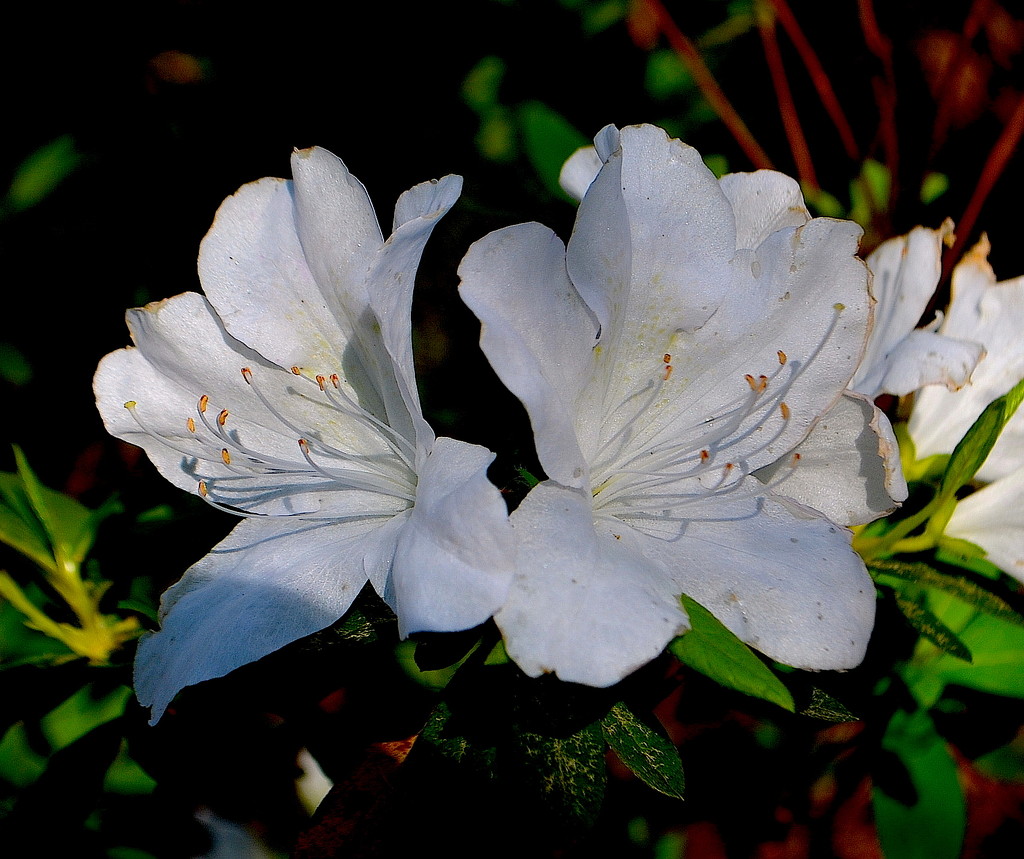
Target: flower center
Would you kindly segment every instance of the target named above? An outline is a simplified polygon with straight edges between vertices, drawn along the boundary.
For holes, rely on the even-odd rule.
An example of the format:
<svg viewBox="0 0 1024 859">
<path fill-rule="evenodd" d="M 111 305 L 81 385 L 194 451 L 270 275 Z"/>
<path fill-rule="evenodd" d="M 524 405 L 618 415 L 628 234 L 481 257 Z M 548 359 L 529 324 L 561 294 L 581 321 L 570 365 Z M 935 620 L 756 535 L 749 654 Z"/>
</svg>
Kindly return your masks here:
<svg viewBox="0 0 1024 859">
<path fill-rule="evenodd" d="M 149 425 L 133 400 L 124 404 L 142 430 L 188 458 L 186 465 L 196 476 L 199 495 L 211 505 L 240 516 L 281 515 L 318 518 L 318 512 L 271 514 L 252 509 L 263 507 L 274 498 L 310 492 L 357 490 L 387 496 L 408 506 L 415 502 L 417 480 L 414 468 L 415 445 L 357 403 L 345 390 L 338 375 L 314 375 L 300 367 L 291 367 L 292 374 L 310 384 L 305 392 L 289 384 L 275 390 L 264 390 L 249 366 L 240 371 L 251 393 L 262 407 L 259 420 L 236 417 L 226 408 L 215 410 L 208 395 L 199 397 L 194 414 L 183 422 L 186 433 L 169 433 Z M 348 437 L 364 440 L 347 445 L 331 444 L 325 431 L 307 418 L 310 403 L 328 407 L 331 421 L 349 429 Z M 289 456 L 286 448 L 267 440 L 269 430 L 272 437 L 293 437 L 295 455 Z"/>
<path fill-rule="evenodd" d="M 777 440 L 791 419 L 791 409 L 783 399 L 801 370 L 779 349 L 775 365 L 763 373 L 745 373 L 734 397 L 710 414 L 689 425 L 654 426 L 657 403 L 663 402 L 673 372 L 672 353 L 665 352 L 656 364 L 652 358 L 652 373 L 646 382 L 626 395 L 607 415 L 623 422 L 601 446 L 591 469 L 595 514 L 622 517 L 664 516 L 687 503 L 731 492 L 750 471 L 747 460 Z M 757 434 L 761 434 L 754 445 L 743 444 Z"/>
</svg>

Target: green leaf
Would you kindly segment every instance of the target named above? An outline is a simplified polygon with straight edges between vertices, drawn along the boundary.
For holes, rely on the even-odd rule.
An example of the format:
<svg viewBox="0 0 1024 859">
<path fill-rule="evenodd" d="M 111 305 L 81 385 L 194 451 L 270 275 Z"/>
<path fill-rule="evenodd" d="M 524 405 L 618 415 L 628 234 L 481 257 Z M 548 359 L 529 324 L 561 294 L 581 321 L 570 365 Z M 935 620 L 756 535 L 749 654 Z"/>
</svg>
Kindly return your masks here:
<svg viewBox="0 0 1024 859">
<path fill-rule="evenodd" d="M 588 144 L 588 140 L 560 114 L 538 101 L 525 102 L 519 109 L 518 116 L 527 155 L 548 191 L 557 197 L 574 202 L 561 188 L 559 181 L 560 171 L 566 160 L 578 149 Z"/>
<path fill-rule="evenodd" d="M 769 701 L 791 712 L 796 709 L 791 693 L 781 681 L 752 651 L 705 608 L 685 595 L 681 598 L 691 624 L 690 631 L 670 642 L 668 649 L 680 661 L 722 685 L 740 692 Z"/>
<path fill-rule="evenodd" d="M 917 601 L 897 591 L 895 595 L 897 605 L 912 627 L 938 648 L 968 663 L 972 662 L 971 652 L 956 635 L 931 612 Z"/>
<path fill-rule="evenodd" d="M 924 176 L 920 191 L 920 199 L 923 204 L 927 205 L 933 202 L 946 193 L 950 185 L 948 176 L 942 173 L 934 172 L 929 172 Z"/>
<path fill-rule="evenodd" d="M 558 824 L 572 828 L 588 828 L 596 822 L 603 800 L 607 776 L 605 757 L 606 745 L 600 722 L 595 722 L 565 736 L 552 736 L 525 731 L 517 732 L 510 743 L 511 772 L 503 766 L 502 773 L 514 775 L 524 791 Z"/>
<path fill-rule="evenodd" d="M 499 56 L 485 56 L 472 68 L 463 81 L 461 90 L 463 99 L 469 107 L 482 115 L 499 104 L 499 90 L 506 71 L 506 64 Z"/>
<path fill-rule="evenodd" d="M 42 719 L 40 725 L 43 733 L 54 751 L 65 748 L 96 728 L 122 716 L 132 693 L 129 687 L 121 685 L 107 691 L 100 691 L 98 683 L 90 683 L 80 689 Z"/>
<path fill-rule="evenodd" d="M 683 799 L 685 782 L 683 767 L 677 749 L 664 733 L 657 731 L 636 716 L 625 704 L 620 702 L 613 706 L 601 723 L 605 740 L 623 763 L 648 786 L 659 792 L 674 798 Z"/>
<path fill-rule="evenodd" d="M 34 750 L 30 744 L 24 723 L 18 722 L 10 727 L 0 740 L 0 778 L 9 782 L 19 788 L 24 788 L 36 781 L 46 769 L 48 759 Z"/>
<path fill-rule="evenodd" d="M 860 718 L 839 701 L 821 689 L 813 686 L 808 704 L 798 711 L 801 715 L 833 723 L 840 723 L 858 721 Z"/>
<path fill-rule="evenodd" d="M 678 94 L 694 89 L 694 81 L 686 66 L 674 51 L 667 49 L 660 49 L 650 53 L 648 57 L 645 76 L 645 88 L 653 98 L 663 100 Z"/>
<path fill-rule="evenodd" d="M 1002 599 L 988 590 L 965 577 L 944 574 L 922 562 L 904 562 L 896 560 L 874 560 L 868 564 L 868 568 L 875 576 L 887 576 L 936 589 L 949 594 L 991 615 L 1013 623 L 1024 625 L 1024 618 Z"/>
<path fill-rule="evenodd" d="M 947 594 L 929 592 L 927 607 L 970 650 L 973 662 L 969 664 L 945 652 L 927 640 L 919 641 L 911 660 L 900 666 L 899 671 L 916 699 L 925 707 L 931 707 L 938 701 L 946 685 L 960 685 L 997 695 L 1024 698 L 1024 628 L 984 613 Z"/>
<path fill-rule="evenodd" d="M 82 156 L 76 151 L 73 136 L 65 135 L 38 149 L 26 158 L 18 167 L 4 202 L 6 207 L 15 211 L 22 211 L 39 203 L 55 189 L 80 163 Z"/>
<path fill-rule="evenodd" d="M 958 489 L 969 482 L 987 458 L 1007 421 L 1013 416 L 1024 397 L 1024 379 L 1015 385 L 1008 393 L 998 398 L 988 405 L 954 449 L 942 478 L 939 495 L 944 498 L 953 498 Z"/>
<path fill-rule="evenodd" d="M 912 714 L 901 711 L 896 712 L 889 724 L 882 742 L 883 749 L 893 754 L 903 768 L 909 781 L 910 795 L 897 798 L 888 793 L 876 782 L 872 797 L 876 823 L 885 859 L 956 859 L 960 854 L 966 823 L 965 801 L 958 781 L 956 764 L 925 711 L 920 710 Z"/>
<path fill-rule="evenodd" d="M 14 450 L 19 476 L 32 511 L 44 528 L 53 549 L 55 559 L 60 563 L 80 564 L 85 558 L 95 538 L 97 527 L 103 519 L 120 510 L 120 505 L 112 499 L 96 510 L 90 510 L 65 494 L 47 488 L 37 478 L 20 448 L 15 445 Z"/>
</svg>

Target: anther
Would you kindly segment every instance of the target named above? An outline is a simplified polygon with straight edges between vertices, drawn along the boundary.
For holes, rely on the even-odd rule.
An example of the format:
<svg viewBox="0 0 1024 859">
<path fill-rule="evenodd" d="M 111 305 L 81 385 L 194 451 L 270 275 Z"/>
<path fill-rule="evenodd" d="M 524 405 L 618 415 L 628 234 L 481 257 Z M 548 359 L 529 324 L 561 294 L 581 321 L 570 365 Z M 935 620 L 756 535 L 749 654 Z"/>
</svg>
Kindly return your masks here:
<svg viewBox="0 0 1024 859">
<path fill-rule="evenodd" d="M 316 375 L 315 379 L 321 391 L 325 391 L 325 384 L 326 380 L 325 376 L 321 375 Z"/>
<path fill-rule="evenodd" d="M 198 488 L 199 494 L 205 498 L 208 494 L 207 486 L 205 481 L 199 481 Z"/>
<path fill-rule="evenodd" d="M 756 393 L 761 393 L 766 389 L 768 381 L 768 376 L 762 375 L 756 378 L 750 374 L 745 374 L 744 377 L 751 389 Z"/>
<path fill-rule="evenodd" d="M 241 369 L 241 373 L 243 377 L 247 384 L 251 384 L 252 376 L 252 372 L 250 368 L 246 367 Z"/>
<path fill-rule="evenodd" d="M 297 440 L 300 448 L 304 454 L 309 455 L 309 445 L 306 439 L 301 438 Z"/>
<path fill-rule="evenodd" d="M 667 364 L 664 370 L 663 381 L 668 381 L 671 375 L 673 368 L 671 364 Z"/>
<path fill-rule="evenodd" d="M 735 466 L 735 464 L 731 462 L 727 462 L 724 467 L 724 468 L 726 472 L 730 472 Z"/>
<path fill-rule="evenodd" d="M 330 376 L 330 380 L 334 388 L 339 389 L 340 387 L 340 382 L 338 374 L 333 374 Z"/>
<path fill-rule="evenodd" d="M 704 449 L 700 451 L 700 458 L 702 462 L 706 462 L 710 457 L 710 453 L 708 449 Z"/>
<path fill-rule="evenodd" d="M 221 457 L 223 461 L 226 465 L 230 465 L 231 461 L 231 456 L 229 451 L 226 448 L 221 450 Z"/>
<path fill-rule="evenodd" d="M 297 376 L 301 376 L 301 369 L 297 366 L 292 366 L 290 369 L 293 374 Z"/>
<path fill-rule="evenodd" d="M 783 350 L 778 350 L 777 354 L 780 365 L 785 365 L 788 359 L 786 354 Z"/>
<path fill-rule="evenodd" d="M 665 353 L 662 360 L 665 364 L 669 364 L 671 361 L 671 354 L 667 353 Z"/>
<path fill-rule="evenodd" d="M 130 411 L 136 407 L 137 402 L 133 400 L 124 403 L 124 407 Z"/>
<path fill-rule="evenodd" d="M 198 402 L 198 409 L 200 413 L 205 413 L 207 409 L 209 398 L 208 396 L 204 394 L 200 398 Z"/>
<path fill-rule="evenodd" d="M 802 458 L 800 453 L 794 453 L 792 456 L 792 461 L 791 463 L 794 467 Z"/>
<path fill-rule="evenodd" d="M 222 427 L 225 425 L 229 412 L 227 409 L 223 409 L 219 414 L 217 418 L 218 424 Z"/>
<path fill-rule="evenodd" d="M 186 425 L 189 432 L 194 434 L 196 430 L 195 426 L 195 422 L 193 418 L 189 417 L 186 422 Z"/>
<path fill-rule="evenodd" d="M 785 402 L 780 402 L 780 410 L 783 420 L 789 420 L 791 413 L 790 409 Z"/>
</svg>

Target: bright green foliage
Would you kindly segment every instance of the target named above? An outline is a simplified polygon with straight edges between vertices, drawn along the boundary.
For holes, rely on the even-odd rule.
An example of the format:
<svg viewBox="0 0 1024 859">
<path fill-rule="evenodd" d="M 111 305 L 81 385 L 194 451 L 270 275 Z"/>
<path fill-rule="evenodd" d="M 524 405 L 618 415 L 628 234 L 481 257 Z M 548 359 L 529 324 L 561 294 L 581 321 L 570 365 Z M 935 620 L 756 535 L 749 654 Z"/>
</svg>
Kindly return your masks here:
<svg viewBox="0 0 1024 859">
<path fill-rule="evenodd" d="M 796 708 L 791 693 L 772 671 L 739 639 L 706 609 L 685 595 L 681 599 L 691 622 L 691 631 L 671 641 L 668 650 L 682 662 L 725 687 L 769 701 L 791 712 Z"/>
<path fill-rule="evenodd" d="M 637 717 L 624 703 L 620 702 L 612 707 L 601 723 L 605 739 L 610 747 L 630 770 L 648 786 L 672 798 L 684 799 L 685 777 L 677 749 L 668 737 Z"/>
<path fill-rule="evenodd" d="M 971 651 L 972 664 L 965 663 L 925 640 L 919 642 L 910 661 L 899 669 L 911 691 L 922 706 L 932 706 L 938 701 L 947 685 L 955 684 L 999 695 L 1024 698 L 1024 626 L 991 616 L 951 596 L 934 592 L 929 594 L 928 607 L 939 620 L 955 633 L 959 640 Z"/>
<path fill-rule="evenodd" d="M 15 448 L 18 473 L 0 473 L 0 540 L 35 562 L 41 569 L 45 582 L 75 615 L 77 625 L 53 619 L 33 596 L 35 590 L 23 587 L 5 572 L 0 571 L 0 596 L 23 615 L 27 626 L 64 645 L 71 654 L 88 658 L 92 664 L 105 664 L 115 651 L 138 634 L 139 628 L 136 618 L 122 619 L 102 613 L 100 604 L 110 583 L 83 579 L 81 567 L 94 541 L 99 523 L 121 507 L 113 500 L 96 510 L 90 510 L 71 498 L 44 486 L 33 473 L 21 451 Z M 0 653 L 0 658 L 19 660 L 24 654 Z M 65 659 L 66 655 L 58 653 L 54 658 Z"/>
<path fill-rule="evenodd" d="M 882 748 L 891 754 L 890 761 L 896 764 L 896 772 L 876 779 L 873 800 L 875 818 L 884 855 L 888 859 L 954 859 L 959 856 L 966 824 L 965 802 L 957 777 L 956 765 L 945 743 L 937 733 L 927 712 L 920 710 L 913 713 L 895 712 L 882 741 Z"/>
</svg>

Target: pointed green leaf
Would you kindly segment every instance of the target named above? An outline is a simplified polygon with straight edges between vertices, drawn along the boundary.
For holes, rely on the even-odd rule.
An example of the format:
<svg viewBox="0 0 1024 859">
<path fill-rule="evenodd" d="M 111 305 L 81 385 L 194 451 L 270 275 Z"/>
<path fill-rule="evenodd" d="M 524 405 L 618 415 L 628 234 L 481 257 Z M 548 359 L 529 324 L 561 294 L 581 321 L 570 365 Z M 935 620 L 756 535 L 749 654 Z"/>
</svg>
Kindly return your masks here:
<svg viewBox="0 0 1024 859">
<path fill-rule="evenodd" d="M 1013 416 L 1024 397 L 1024 379 L 1005 394 L 988 405 L 958 444 L 951 455 L 942 479 L 939 496 L 952 499 L 958 489 L 969 482 L 987 458 L 1007 421 Z"/>
<path fill-rule="evenodd" d="M 801 715 L 833 723 L 840 723 L 858 721 L 859 717 L 838 700 L 819 688 L 815 687 L 811 691 L 810 699 L 804 708 L 799 711 Z"/>
<path fill-rule="evenodd" d="M 740 692 L 769 701 L 791 712 L 796 709 L 791 693 L 781 681 L 752 651 L 705 608 L 684 595 L 682 601 L 691 623 L 691 630 L 669 643 L 668 650 L 682 662 L 722 685 Z"/>
<path fill-rule="evenodd" d="M 112 499 L 96 510 L 91 510 L 67 495 L 48 488 L 40 482 L 30 467 L 22 451 L 16 445 L 14 450 L 19 476 L 32 511 L 44 528 L 58 563 L 80 564 L 85 558 L 94 540 L 99 523 L 104 519 L 120 510 L 120 505 Z"/>
<path fill-rule="evenodd" d="M 668 737 L 638 718 L 625 704 L 620 702 L 612 707 L 601 723 L 605 739 L 619 758 L 637 777 L 654 790 L 674 798 L 683 799 L 685 782 L 683 767 L 677 749 Z"/>
<path fill-rule="evenodd" d="M 1024 618 L 1002 599 L 988 590 L 965 577 L 945 574 L 922 562 L 904 562 L 896 560 L 874 560 L 867 566 L 874 575 L 888 576 L 943 591 L 991 615 L 1013 623 L 1024 625 Z"/>
<path fill-rule="evenodd" d="M 900 672 L 911 691 L 923 707 L 934 706 L 947 685 L 961 685 L 993 694 L 1024 698 L 1024 628 L 984 613 L 946 594 L 930 592 L 928 596 L 928 609 L 969 649 L 973 661 L 969 664 L 947 653 L 928 640 L 919 641 L 911 660 L 899 667 Z"/>
<path fill-rule="evenodd" d="M 898 592 L 895 596 L 898 607 L 914 629 L 941 650 L 969 663 L 972 661 L 971 652 L 956 635 L 931 612 L 917 601 Z"/>
<path fill-rule="evenodd" d="M 956 764 L 943 740 L 939 737 L 927 713 L 923 710 L 910 714 L 899 710 L 892 718 L 882 742 L 883 749 L 893 754 L 905 771 L 911 795 L 898 798 L 890 795 L 876 782 L 872 797 L 876 823 L 885 859 L 956 859 L 960 854 L 966 823 L 965 801 L 958 781 Z"/>
</svg>

